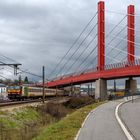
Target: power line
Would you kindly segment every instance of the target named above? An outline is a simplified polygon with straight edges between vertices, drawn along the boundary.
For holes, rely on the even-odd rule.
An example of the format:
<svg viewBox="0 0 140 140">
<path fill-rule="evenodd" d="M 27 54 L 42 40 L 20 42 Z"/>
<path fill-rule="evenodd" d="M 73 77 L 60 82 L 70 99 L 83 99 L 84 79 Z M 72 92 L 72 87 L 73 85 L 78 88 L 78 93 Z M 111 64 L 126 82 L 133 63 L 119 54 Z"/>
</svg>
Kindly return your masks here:
<svg viewBox="0 0 140 140">
<path fill-rule="evenodd" d="M 70 47 L 66 53 L 58 63 L 54 69 L 49 75 L 51 76 L 56 70 L 61 63 L 71 50 L 75 45 L 80 38 L 83 34 L 92 21 L 93 21 L 97 14 L 97 11 L 87 24 L 77 38 L 74 42 Z"/>
<path fill-rule="evenodd" d="M 23 73 L 24 73 L 34 76 L 41 78 L 43 77 L 41 76 L 30 72 L 20 69 L 19 70 Z M 19 73 L 20 73 L 20 72 L 19 71 Z"/>
<path fill-rule="evenodd" d="M 21 72 L 26 73 L 37 77 L 40 77 L 41 78 L 42 76 L 33 73 L 35 73 L 28 72 L 24 70 L 19 69 Z M 1 60 L 0 63 L 2 63 L 2 65 L 9 66 L 9 67 L 14 68 L 13 66 L 18 64 L 7 64 L 8 63 L 2 62 Z M 0 54 L 2 56 L 7 59 L 16 62 L 15 60 L 2 54 Z M 0 64 L 1 65 L 1 64 Z M 11 72 L 11 71 L 10 72 Z"/>
<path fill-rule="evenodd" d="M 0 57 L 3 56 L 1 57 L 5 58 L 9 60 L 17 63 L 17 61 L 11 58 L 4 55 L 0 53 Z"/>
<path fill-rule="evenodd" d="M 1 77 L 7 80 L 8 78 L 5 77 L 1 75 L 0 76 Z"/>
</svg>

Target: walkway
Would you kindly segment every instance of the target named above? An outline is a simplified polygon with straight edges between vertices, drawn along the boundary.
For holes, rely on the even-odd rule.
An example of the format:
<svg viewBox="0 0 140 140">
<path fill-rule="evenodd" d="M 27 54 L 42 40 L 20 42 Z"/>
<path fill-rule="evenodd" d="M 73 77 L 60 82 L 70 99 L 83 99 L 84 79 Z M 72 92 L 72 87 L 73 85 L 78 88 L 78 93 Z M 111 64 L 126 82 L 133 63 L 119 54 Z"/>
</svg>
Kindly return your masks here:
<svg viewBox="0 0 140 140">
<path fill-rule="evenodd" d="M 132 103 L 133 102 L 129 102 L 121 106 L 120 110 L 120 114 L 121 118 L 125 124 L 129 129 L 132 134 L 135 138 L 136 140 L 140 140 L 140 99 L 137 99 Z"/>
<path fill-rule="evenodd" d="M 111 101 L 107 103 L 100 106 L 94 111 L 91 113 L 82 129 L 81 130 L 79 135 L 78 140 L 127 140 L 127 139 L 125 135 L 119 125 L 115 117 L 115 110 L 116 106 L 121 102 L 119 101 Z"/>
</svg>

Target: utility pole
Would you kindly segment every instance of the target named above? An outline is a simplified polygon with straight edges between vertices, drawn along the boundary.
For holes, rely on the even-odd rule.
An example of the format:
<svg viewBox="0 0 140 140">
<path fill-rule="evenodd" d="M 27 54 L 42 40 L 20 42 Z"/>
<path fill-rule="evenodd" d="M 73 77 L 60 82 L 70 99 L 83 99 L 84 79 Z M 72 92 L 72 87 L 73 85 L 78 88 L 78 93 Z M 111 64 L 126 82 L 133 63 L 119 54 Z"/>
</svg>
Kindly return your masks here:
<svg viewBox="0 0 140 140">
<path fill-rule="evenodd" d="M 114 79 L 114 92 L 116 92 L 116 81 Z"/>
<path fill-rule="evenodd" d="M 20 74 L 19 77 L 19 86 L 21 86 L 21 80 L 22 82 L 21 76 Z"/>
<path fill-rule="evenodd" d="M 87 93 L 89 97 L 90 95 L 90 85 L 88 83 L 88 90 Z"/>
<path fill-rule="evenodd" d="M 42 97 L 43 95 L 42 99 L 44 100 L 42 100 L 44 104 L 45 100 L 45 67 L 43 65 L 42 70 L 42 77 L 43 87 L 43 91 L 42 89 L 43 94 Z"/>
</svg>

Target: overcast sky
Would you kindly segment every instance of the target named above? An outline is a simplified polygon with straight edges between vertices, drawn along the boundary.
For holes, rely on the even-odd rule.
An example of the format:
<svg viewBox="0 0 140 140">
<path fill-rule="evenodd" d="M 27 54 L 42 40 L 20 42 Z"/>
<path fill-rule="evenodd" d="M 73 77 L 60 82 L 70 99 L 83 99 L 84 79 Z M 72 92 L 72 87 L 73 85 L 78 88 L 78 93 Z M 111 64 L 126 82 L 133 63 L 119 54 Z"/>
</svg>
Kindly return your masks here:
<svg viewBox="0 0 140 140">
<path fill-rule="evenodd" d="M 46 76 L 51 77 L 55 76 L 50 74 L 51 72 L 70 47 L 71 45 L 84 27 L 95 13 L 96 13 L 98 0 L 0 0 L 0 61 L 9 62 L 1 55 L 4 55 L 13 59 L 22 64 L 22 69 L 27 69 L 32 72 L 41 75 L 41 68 L 44 64 L 46 68 Z M 106 10 L 115 11 L 121 13 L 126 13 L 127 9 L 127 5 L 132 4 L 136 4 L 136 13 L 140 14 L 140 0 L 106 0 Z M 112 23 L 116 24 L 124 16 L 116 14 L 106 13 L 106 25 L 107 31 L 113 27 Z M 8 78 L 13 74 L 8 71 L 2 70 L 1 74 Z M 76 59 L 75 55 L 70 61 L 71 63 Z M 58 72 L 63 65 L 59 66 L 56 71 Z M 92 58 L 91 56 L 90 59 L 87 63 L 91 64 Z M 82 55 L 84 58 L 88 53 L 88 51 Z M 68 57 L 63 61 L 66 62 L 70 58 Z M 84 59 L 81 57 L 79 60 L 80 62 Z M 97 19 L 92 24 L 96 23 Z M 92 46 L 88 49 L 91 50 Z M 34 79 L 33 75 L 31 78 Z M 75 66 L 73 70 L 77 67 Z M 95 41 L 93 44 L 95 44 L 96 40 Z M 121 24 L 124 25 L 125 23 Z M 139 53 L 136 54 L 139 55 Z"/>
</svg>

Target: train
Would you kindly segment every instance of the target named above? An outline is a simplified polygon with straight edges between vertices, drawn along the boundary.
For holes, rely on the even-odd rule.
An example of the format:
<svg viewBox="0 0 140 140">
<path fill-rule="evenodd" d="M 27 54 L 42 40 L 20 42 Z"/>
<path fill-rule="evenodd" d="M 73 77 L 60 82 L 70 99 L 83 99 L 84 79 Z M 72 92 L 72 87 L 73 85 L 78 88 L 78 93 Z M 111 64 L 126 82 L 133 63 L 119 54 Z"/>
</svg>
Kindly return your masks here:
<svg viewBox="0 0 140 140">
<path fill-rule="evenodd" d="M 11 100 L 16 100 L 14 99 L 18 100 L 31 99 L 37 99 L 42 98 L 43 93 L 42 92 L 42 87 L 29 86 L 23 85 L 22 86 L 12 85 L 13 86 L 8 86 L 7 88 L 8 98 Z M 46 88 L 44 89 L 45 91 L 45 97 L 63 96 L 67 94 L 63 91 L 65 90 L 56 89 L 58 90 L 54 89 Z"/>
</svg>

